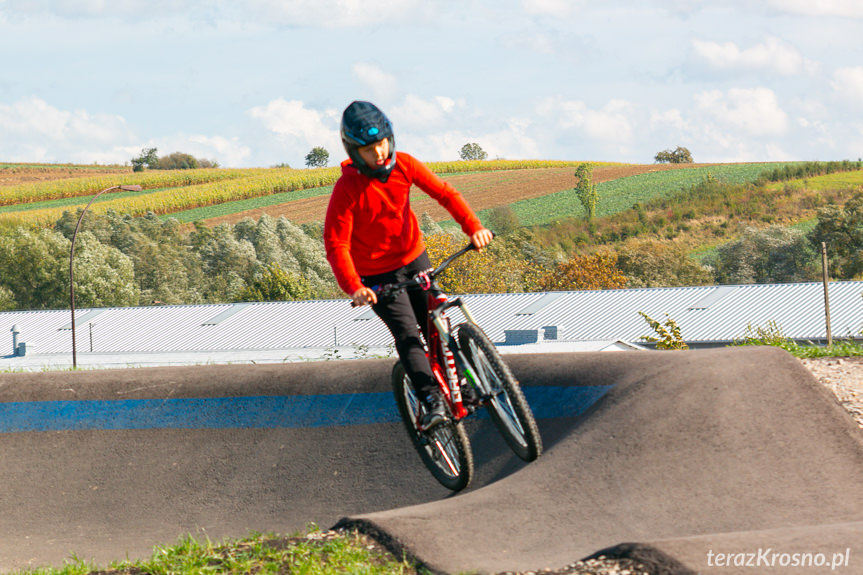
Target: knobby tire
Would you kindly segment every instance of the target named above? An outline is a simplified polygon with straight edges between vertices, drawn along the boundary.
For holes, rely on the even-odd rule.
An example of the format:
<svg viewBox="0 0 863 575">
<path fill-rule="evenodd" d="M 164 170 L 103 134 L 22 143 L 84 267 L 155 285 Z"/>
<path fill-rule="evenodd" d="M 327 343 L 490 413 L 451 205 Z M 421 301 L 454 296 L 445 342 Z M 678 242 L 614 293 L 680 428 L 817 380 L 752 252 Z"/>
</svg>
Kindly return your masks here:
<svg viewBox="0 0 863 575">
<path fill-rule="evenodd" d="M 416 424 L 420 405 L 410 381 L 401 363 L 397 362 L 392 373 L 392 384 L 398 409 L 409 436 L 423 463 L 439 483 L 453 491 L 459 491 L 467 487 L 473 478 L 474 466 L 472 451 L 467 435 L 461 423 L 450 419 L 426 432 L 419 431 Z"/>
<path fill-rule="evenodd" d="M 471 323 L 463 323 L 458 326 L 457 337 L 458 344 L 476 378 L 480 393 L 485 396 L 489 396 L 486 406 L 493 421 L 506 442 L 517 456 L 526 461 L 533 461 L 541 455 L 543 447 L 541 438 L 535 419 L 518 382 L 504 362 L 494 345 L 479 327 Z"/>
</svg>

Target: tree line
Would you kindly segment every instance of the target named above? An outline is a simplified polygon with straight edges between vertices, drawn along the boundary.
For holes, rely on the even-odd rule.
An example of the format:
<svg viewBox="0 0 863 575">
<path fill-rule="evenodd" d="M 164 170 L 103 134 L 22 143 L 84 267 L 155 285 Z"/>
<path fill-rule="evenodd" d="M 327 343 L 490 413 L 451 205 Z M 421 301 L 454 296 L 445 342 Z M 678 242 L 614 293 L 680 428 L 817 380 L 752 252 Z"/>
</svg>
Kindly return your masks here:
<svg viewBox="0 0 863 575">
<path fill-rule="evenodd" d="M 666 200 L 633 208 L 611 221 L 564 223 L 534 228 L 521 227 L 510 206 L 497 207 L 485 216 L 485 224 L 499 234 L 488 249 L 457 261 L 440 282 L 450 293 L 488 293 L 780 282 L 820 280 L 820 245 L 827 244 L 832 279 L 863 279 L 863 190 L 826 200 L 824 191 L 811 196 L 820 198 L 816 221 L 809 231 L 769 223 L 783 209 L 778 202 L 791 196 L 793 191 L 770 192 L 762 185 L 728 185 L 709 179 Z M 193 228 L 152 214 L 138 218 L 111 212 L 104 215 L 88 214 L 77 237 L 75 258 L 76 302 L 79 307 L 101 307 L 343 298 L 324 255 L 321 224 L 296 225 L 288 219 L 265 216 L 210 228 L 198 223 Z M 66 212 L 50 229 L 0 228 L 0 310 L 65 308 L 68 304 L 70 242 L 79 213 Z M 427 213 L 422 215 L 421 224 L 432 261 L 438 261 L 467 242 L 462 233 L 444 231 Z M 693 258 L 685 234 L 697 235 L 705 244 L 725 240 L 701 258 Z M 736 225 L 735 239 L 723 238 Z M 817 201 L 802 193 L 799 202 Z M 581 181 L 589 184 L 589 174 L 583 172 Z M 700 201 L 697 209 L 686 203 Z"/>
</svg>

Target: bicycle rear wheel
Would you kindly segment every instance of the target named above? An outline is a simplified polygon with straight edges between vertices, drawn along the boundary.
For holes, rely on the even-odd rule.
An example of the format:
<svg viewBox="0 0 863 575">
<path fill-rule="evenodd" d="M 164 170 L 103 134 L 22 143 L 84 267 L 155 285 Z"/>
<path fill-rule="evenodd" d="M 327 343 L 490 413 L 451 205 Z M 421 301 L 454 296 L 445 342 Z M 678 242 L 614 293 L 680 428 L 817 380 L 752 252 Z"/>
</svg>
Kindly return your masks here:
<svg viewBox="0 0 863 575">
<path fill-rule="evenodd" d="M 412 443 L 416 449 L 423 463 L 439 483 L 453 491 L 459 491 L 468 486 L 472 479 L 474 470 L 473 455 L 467 435 L 461 423 L 451 419 L 425 432 L 421 431 L 417 428 L 418 415 L 422 407 L 417 398 L 410 380 L 401 363 L 397 362 L 392 373 L 392 383 L 398 409 Z"/>
<path fill-rule="evenodd" d="M 542 452 L 542 440 L 533 414 L 517 381 L 493 344 L 479 327 L 471 323 L 462 323 L 457 328 L 457 340 L 473 374 L 480 394 L 487 399 L 487 408 L 491 417 L 507 443 L 517 456 L 526 461 L 534 461 Z"/>
</svg>

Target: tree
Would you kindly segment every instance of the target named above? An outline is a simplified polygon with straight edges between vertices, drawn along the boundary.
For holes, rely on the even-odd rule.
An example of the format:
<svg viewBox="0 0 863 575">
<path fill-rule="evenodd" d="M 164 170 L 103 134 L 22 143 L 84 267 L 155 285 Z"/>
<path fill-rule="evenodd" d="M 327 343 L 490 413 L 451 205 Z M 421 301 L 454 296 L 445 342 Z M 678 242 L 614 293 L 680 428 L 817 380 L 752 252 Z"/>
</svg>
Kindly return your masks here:
<svg viewBox="0 0 863 575">
<path fill-rule="evenodd" d="M 576 191 L 580 201 L 585 211 L 585 218 L 588 222 L 592 221 L 595 213 L 598 196 L 596 189 L 596 185 L 592 183 L 592 166 L 587 163 L 582 163 L 577 168 L 575 173 L 576 181 Z"/>
<path fill-rule="evenodd" d="M 831 275 L 838 279 L 850 279 L 858 277 L 863 273 L 863 217 L 863 192 L 858 192 L 842 206 L 832 205 L 819 209 L 817 224 L 808 237 L 814 248 L 820 251 L 821 242 L 827 243 Z"/>
<path fill-rule="evenodd" d="M 325 167 L 328 165 L 329 157 L 328 151 L 324 148 L 319 146 L 320 147 L 315 147 L 306 155 L 305 160 L 306 166 L 309 168 L 316 168 Z"/>
<path fill-rule="evenodd" d="M 693 159 L 690 151 L 686 148 L 678 145 L 673 151 L 668 149 L 658 152 L 655 156 L 655 163 L 671 163 L 675 164 L 688 163 L 693 163 Z"/>
<path fill-rule="evenodd" d="M 121 307 L 138 305 L 139 292 L 135 280 L 133 260 L 114 247 L 100 243 L 92 233 L 84 232 L 77 237 L 75 259 L 75 297 L 77 305 L 81 307 Z"/>
<path fill-rule="evenodd" d="M 519 229 L 521 220 L 509 204 L 504 206 L 498 206 L 490 210 L 487 217 L 487 224 L 489 228 L 497 234 L 503 236 L 511 233 Z"/>
<path fill-rule="evenodd" d="M 169 155 L 159 158 L 158 163 L 158 168 L 163 170 L 186 169 L 196 169 L 200 167 L 198 160 L 190 154 L 179 152 L 175 152 Z"/>
<path fill-rule="evenodd" d="M 526 278 L 529 278 L 533 263 L 527 261 L 501 238 L 494 241 L 481 252 L 473 252 L 455 261 L 437 281 L 443 291 L 454 294 L 475 293 L 501 293 L 525 291 Z M 443 259 L 467 244 L 467 239 L 461 232 L 451 233 L 445 232 L 427 236 L 424 239 L 432 265 L 439 265 Z"/>
<path fill-rule="evenodd" d="M 795 229 L 775 226 L 766 229 L 747 228 L 740 239 L 720 246 L 713 257 L 708 260 L 714 268 L 717 281 L 722 284 L 744 284 L 806 281 L 818 276 L 814 266 L 816 259 L 810 245 L 803 232 Z"/>
<path fill-rule="evenodd" d="M 69 262 L 70 242 L 60 234 L 48 229 L 34 230 L 21 227 L 14 230 L 9 229 L 0 242 L 0 285 L 6 288 L 3 292 L 12 294 L 19 309 L 52 309 L 65 307 L 69 301 Z"/>
<path fill-rule="evenodd" d="M 159 159 L 157 153 L 157 148 L 143 148 L 140 156 L 132 159 L 131 162 L 133 167 L 133 171 L 138 172 L 143 170 L 145 166 L 151 169 L 157 169 Z"/>
<path fill-rule="evenodd" d="M 212 234 L 202 246 L 198 252 L 207 279 L 206 296 L 209 301 L 229 301 L 244 289 L 249 281 L 253 279 L 258 262 L 254 245 L 248 239 L 237 239 L 234 232 L 234 228 L 228 224 L 219 224 L 213 228 Z"/>
<path fill-rule="evenodd" d="M 566 261 L 558 264 L 555 269 L 549 272 L 538 281 L 538 286 L 541 291 L 555 291 L 617 289 L 625 287 L 627 280 L 617 267 L 617 254 L 610 252 L 587 255 L 576 254 Z"/>
<path fill-rule="evenodd" d="M 190 234 L 184 232 L 178 220 L 170 218 L 163 221 L 151 212 L 143 217 L 133 217 L 109 211 L 105 214 L 89 213 L 83 221 L 82 230 L 91 233 L 103 244 L 115 248 L 130 258 L 134 266 L 134 275 L 139 294 L 139 305 L 148 305 L 155 301 L 167 304 L 186 304 L 205 303 L 204 291 L 211 278 L 205 276 L 198 250 L 207 243 L 209 228 L 197 226 L 198 230 Z M 71 239 L 79 213 L 66 212 L 55 224 L 55 230 Z"/>
<path fill-rule="evenodd" d="M 619 251 L 618 266 L 623 274 L 628 277 L 627 288 L 653 287 L 668 287 L 710 285 L 715 282 L 711 269 L 690 257 L 684 248 L 671 242 L 634 238 L 627 241 Z"/>
<path fill-rule="evenodd" d="M 474 161 L 476 160 L 481 161 L 487 159 L 488 155 L 477 143 L 466 143 L 461 149 L 459 153 L 460 159 L 464 161 Z"/>
<path fill-rule="evenodd" d="M 306 278 L 299 274 L 287 272 L 276 264 L 269 264 L 261 268 L 256 274 L 253 281 L 238 294 L 239 301 L 289 301 L 309 299 L 312 295 L 312 290 Z"/>
</svg>

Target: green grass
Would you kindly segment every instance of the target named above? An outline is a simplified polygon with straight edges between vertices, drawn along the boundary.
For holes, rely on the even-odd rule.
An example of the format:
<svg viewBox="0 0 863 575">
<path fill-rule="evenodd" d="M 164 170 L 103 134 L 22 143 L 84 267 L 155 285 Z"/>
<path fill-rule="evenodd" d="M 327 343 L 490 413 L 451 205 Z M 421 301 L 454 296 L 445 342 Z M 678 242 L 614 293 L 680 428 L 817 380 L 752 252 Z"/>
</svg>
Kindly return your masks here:
<svg viewBox="0 0 863 575">
<path fill-rule="evenodd" d="M 216 544 L 186 536 L 173 546 L 157 547 L 149 560 L 143 561 L 113 563 L 107 568 L 101 568 L 74 557 L 61 567 L 18 571 L 13 574 L 52 575 L 136 575 L 267 574 L 279 575 L 285 573 L 315 575 L 346 573 L 361 575 L 418 575 L 428 572 L 413 563 L 397 559 L 373 541 L 355 532 L 342 533 L 326 532 L 313 528 L 307 532 L 289 537 L 253 534 L 244 539 Z"/>
<path fill-rule="evenodd" d="M 850 337 L 833 339 L 831 345 L 819 345 L 811 343 L 799 343 L 790 339 L 783 334 L 781 327 L 774 321 L 770 321 L 764 326 L 756 326 L 748 325 L 745 334 L 732 345 L 741 346 L 755 345 L 780 347 L 798 358 L 835 357 L 863 356 L 863 341 L 854 340 Z"/>
<path fill-rule="evenodd" d="M 741 183 L 755 181 L 761 173 L 770 168 L 780 167 L 787 164 L 763 163 L 752 163 L 697 167 L 653 172 L 631 176 L 597 184 L 598 199 L 595 217 L 604 217 L 616 214 L 631 208 L 636 203 L 644 204 L 652 200 L 665 197 L 699 183 L 709 174 L 718 180 L 730 183 Z M 543 225 L 559 219 L 570 217 L 583 217 L 583 208 L 575 190 L 574 189 L 518 202 L 510 205 L 523 226 Z"/>
<path fill-rule="evenodd" d="M 167 214 L 159 217 L 163 219 L 174 218 L 183 223 L 188 223 L 213 218 L 226 216 L 244 211 L 288 203 L 292 201 L 327 195 L 332 193 L 333 186 L 326 186 L 273 194 L 248 199 L 229 202 Z"/>
</svg>

